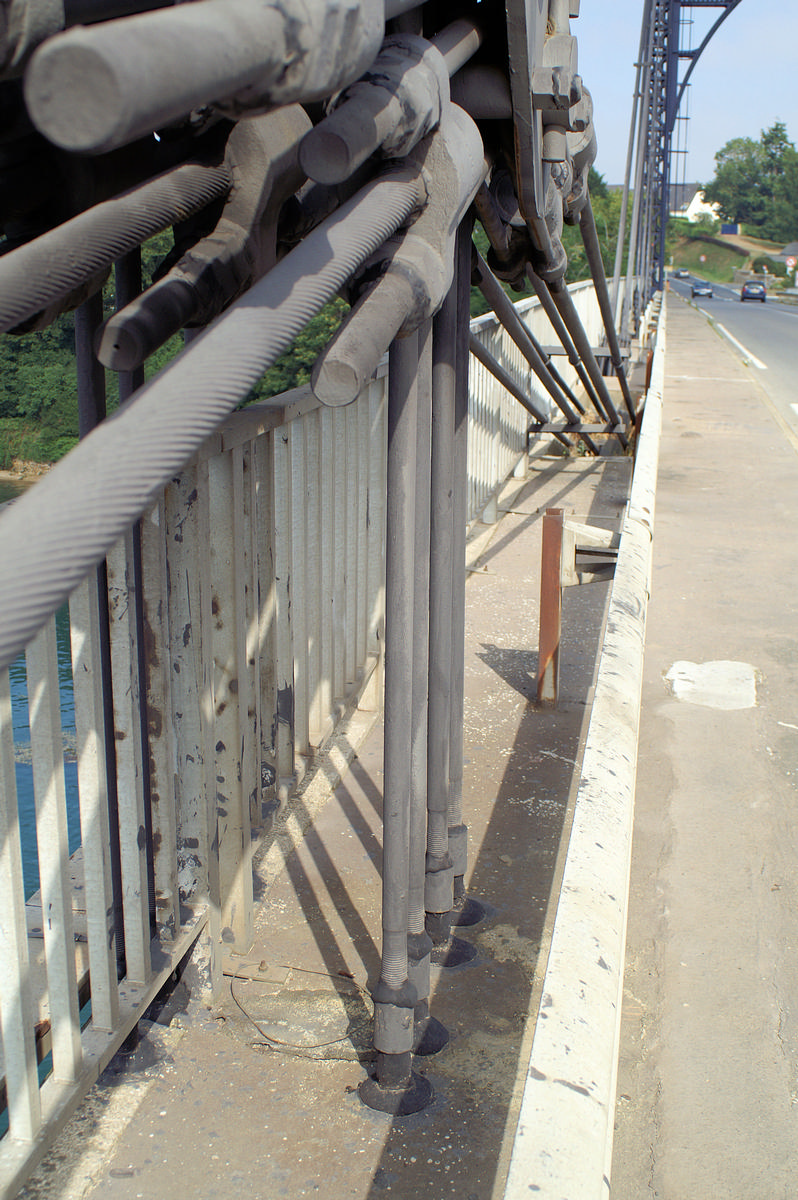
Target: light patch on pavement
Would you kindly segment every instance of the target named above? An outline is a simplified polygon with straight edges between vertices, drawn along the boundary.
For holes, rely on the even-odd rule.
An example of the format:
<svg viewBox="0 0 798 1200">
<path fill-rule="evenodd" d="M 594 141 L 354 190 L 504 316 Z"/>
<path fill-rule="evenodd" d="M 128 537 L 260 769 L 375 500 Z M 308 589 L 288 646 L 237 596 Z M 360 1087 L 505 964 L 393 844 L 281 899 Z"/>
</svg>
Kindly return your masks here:
<svg viewBox="0 0 798 1200">
<path fill-rule="evenodd" d="M 701 706 L 722 710 L 733 710 L 753 707 L 756 703 L 756 680 L 754 667 L 748 663 L 726 660 L 701 663 L 678 661 L 674 663 L 664 677 L 669 688 L 676 699 Z"/>
<path fill-rule="evenodd" d="M 798 404 L 794 403 L 791 403 L 790 406 L 796 414 L 797 416 L 798 414 Z"/>
</svg>

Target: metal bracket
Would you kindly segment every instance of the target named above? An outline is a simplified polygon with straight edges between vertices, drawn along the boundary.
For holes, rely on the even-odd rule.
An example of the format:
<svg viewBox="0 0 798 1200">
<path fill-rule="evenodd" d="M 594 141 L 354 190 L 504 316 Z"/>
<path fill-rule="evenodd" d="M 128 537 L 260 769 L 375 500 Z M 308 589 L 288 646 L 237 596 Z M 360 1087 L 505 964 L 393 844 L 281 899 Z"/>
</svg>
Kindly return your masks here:
<svg viewBox="0 0 798 1200">
<path fill-rule="evenodd" d="M 565 521 L 563 509 L 546 509 L 542 529 L 541 577 L 537 703 L 556 707 L 559 693 L 559 672 L 562 614 L 562 591 L 564 587 L 611 580 L 614 574 L 615 561 L 620 543 L 620 533 L 573 521 Z M 604 558 L 610 557 L 613 561 L 603 562 L 592 569 L 577 568 L 577 553 L 598 553 Z"/>
</svg>

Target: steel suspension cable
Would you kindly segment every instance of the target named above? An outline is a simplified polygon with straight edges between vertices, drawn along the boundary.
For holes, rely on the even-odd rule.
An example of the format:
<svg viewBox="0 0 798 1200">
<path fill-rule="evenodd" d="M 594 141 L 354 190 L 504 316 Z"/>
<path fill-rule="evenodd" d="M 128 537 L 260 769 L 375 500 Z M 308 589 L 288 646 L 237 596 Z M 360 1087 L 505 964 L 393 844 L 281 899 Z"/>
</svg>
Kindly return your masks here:
<svg viewBox="0 0 798 1200">
<path fill-rule="evenodd" d="M 354 270 L 422 204 L 426 194 L 420 177 L 398 172 L 372 183 L 321 225 L 121 409 L 101 424 L 29 492 L 13 504 L 0 521 L 0 560 L 14 566 L 0 575 L 0 667 L 10 664 L 34 634 L 205 440 L 321 307 L 337 292 Z"/>
<path fill-rule="evenodd" d="M 150 237 L 200 210 L 230 190 L 232 177 L 227 164 L 209 165 L 195 162 L 183 164 L 91 208 L 0 258 L 0 332 L 8 331 L 63 297 Z"/>
</svg>

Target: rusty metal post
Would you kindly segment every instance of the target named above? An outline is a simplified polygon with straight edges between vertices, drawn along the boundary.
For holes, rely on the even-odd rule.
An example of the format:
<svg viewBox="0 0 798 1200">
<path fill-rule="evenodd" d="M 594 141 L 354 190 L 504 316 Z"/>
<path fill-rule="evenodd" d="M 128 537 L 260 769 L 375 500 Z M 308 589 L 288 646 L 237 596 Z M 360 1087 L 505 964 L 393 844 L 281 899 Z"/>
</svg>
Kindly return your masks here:
<svg viewBox="0 0 798 1200">
<path fill-rule="evenodd" d="M 556 707 L 558 700 L 562 597 L 561 572 L 564 514 L 561 508 L 546 509 L 543 521 L 542 532 L 541 578 L 537 699 L 539 703 Z"/>
</svg>

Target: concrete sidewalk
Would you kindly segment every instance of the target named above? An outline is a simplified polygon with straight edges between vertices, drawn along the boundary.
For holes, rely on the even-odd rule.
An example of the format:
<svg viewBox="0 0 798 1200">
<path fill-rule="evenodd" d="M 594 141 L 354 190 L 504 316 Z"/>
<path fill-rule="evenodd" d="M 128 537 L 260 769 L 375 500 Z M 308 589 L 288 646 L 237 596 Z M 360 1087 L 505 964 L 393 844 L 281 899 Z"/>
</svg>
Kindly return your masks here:
<svg viewBox="0 0 798 1200">
<path fill-rule="evenodd" d="M 234 960 L 222 1003 L 209 1014 L 192 1001 L 179 1013 L 180 990 L 132 1055 L 118 1055 L 23 1195 L 67 1199 L 98 1194 L 118 1200 L 161 1200 L 174 1192 L 204 1198 L 324 1195 L 332 1200 L 381 1196 L 486 1199 L 503 1193 L 558 892 L 557 883 L 590 705 L 608 591 L 607 583 L 566 590 L 560 708 L 541 712 L 531 703 L 536 683 L 541 513 L 555 504 L 575 519 L 617 530 L 628 495 L 631 459 L 533 456 L 527 481 L 511 480 L 500 502 L 501 521 L 476 530 L 467 598 L 464 814 L 470 830 L 469 890 L 488 905 L 489 919 L 462 934 L 478 947 L 474 963 L 452 970 L 433 968 L 432 1012 L 451 1031 L 450 1045 L 437 1056 L 415 1062 L 434 1084 L 435 1102 L 419 1115 L 395 1120 L 362 1107 L 356 1089 L 368 1066 L 371 1011 L 367 986 L 379 974 L 382 726 L 361 745 L 351 767 L 302 840 L 289 834 L 304 818 L 301 796 L 275 844 L 258 858 L 256 945 L 244 960 Z"/>
<path fill-rule="evenodd" d="M 798 548 L 794 532 L 798 513 L 798 454 L 771 413 L 754 368 L 746 368 L 700 313 L 671 295 L 668 300 L 668 346 L 654 546 L 654 569 L 647 635 L 612 1193 L 616 1200 L 777 1200 L 798 1195 L 798 857 L 796 774 L 798 770 Z"/>
</svg>

